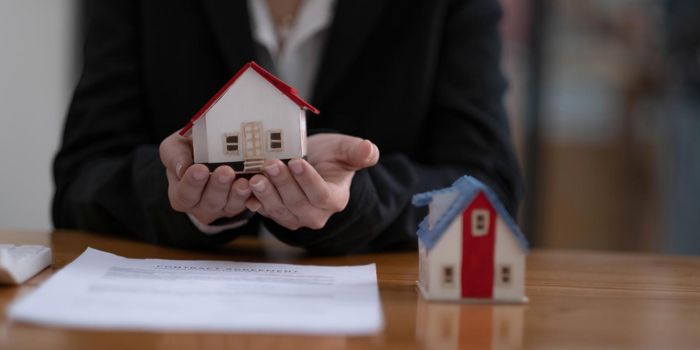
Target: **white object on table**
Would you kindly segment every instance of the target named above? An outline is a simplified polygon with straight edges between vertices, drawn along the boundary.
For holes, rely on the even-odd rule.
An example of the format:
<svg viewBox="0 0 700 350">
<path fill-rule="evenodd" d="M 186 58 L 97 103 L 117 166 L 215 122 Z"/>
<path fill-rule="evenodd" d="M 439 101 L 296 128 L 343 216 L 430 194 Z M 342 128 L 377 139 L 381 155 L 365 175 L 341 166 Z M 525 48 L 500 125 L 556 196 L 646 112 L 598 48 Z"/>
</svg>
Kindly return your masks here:
<svg viewBox="0 0 700 350">
<path fill-rule="evenodd" d="M 51 264 L 51 249 L 45 246 L 39 245 L 22 245 L 0 244 L 0 284 L 20 284 L 27 280 Z"/>
<path fill-rule="evenodd" d="M 218 261 L 195 261 L 148 259 L 129 259 L 89 248 L 80 257 L 54 275 L 34 292 L 11 306 L 8 313 L 11 319 L 39 324 L 80 328 L 173 331 L 229 331 L 267 333 L 347 334 L 371 334 L 381 331 L 383 320 L 378 293 L 375 265 L 336 267 Z"/>
</svg>

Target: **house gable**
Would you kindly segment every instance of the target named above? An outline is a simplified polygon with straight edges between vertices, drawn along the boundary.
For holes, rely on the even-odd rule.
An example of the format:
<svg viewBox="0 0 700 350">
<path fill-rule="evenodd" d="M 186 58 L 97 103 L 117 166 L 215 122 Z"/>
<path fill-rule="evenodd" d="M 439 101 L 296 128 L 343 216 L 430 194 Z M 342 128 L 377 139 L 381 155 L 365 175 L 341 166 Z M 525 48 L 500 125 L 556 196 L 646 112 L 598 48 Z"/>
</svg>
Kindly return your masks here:
<svg viewBox="0 0 700 350">
<path fill-rule="evenodd" d="M 188 123 L 179 133 L 182 136 L 187 135 L 196 122 L 201 118 L 207 115 L 207 113 L 229 90 L 239 79 L 246 72 L 251 71 L 257 74 L 274 87 L 302 110 L 308 109 L 315 114 L 319 114 L 318 110 L 299 96 L 296 90 L 283 82 L 254 62 L 251 61 L 242 67 L 195 115 L 194 115 Z"/>
<path fill-rule="evenodd" d="M 528 247 L 527 241 L 496 195 L 490 188 L 471 176 L 464 176 L 459 179 L 449 188 L 428 192 L 418 194 L 414 195 L 412 202 L 416 206 L 424 206 L 430 204 L 435 196 L 443 194 L 449 191 L 455 190 L 459 191 L 459 195 L 445 211 L 443 215 L 438 218 L 433 225 L 430 225 L 428 217 L 424 218 L 419 224 L 417 235 L 425 245 L 427 250 L 432 249 L 446 231 L 446 229 L 456 216 L 461 214 L 479 193 L 483 192 L 488 199 L 498 215 L 510 229 L 511 234 L 515 237 L 520 247 L 523 251 L 527 251 Z"/>
</svg>

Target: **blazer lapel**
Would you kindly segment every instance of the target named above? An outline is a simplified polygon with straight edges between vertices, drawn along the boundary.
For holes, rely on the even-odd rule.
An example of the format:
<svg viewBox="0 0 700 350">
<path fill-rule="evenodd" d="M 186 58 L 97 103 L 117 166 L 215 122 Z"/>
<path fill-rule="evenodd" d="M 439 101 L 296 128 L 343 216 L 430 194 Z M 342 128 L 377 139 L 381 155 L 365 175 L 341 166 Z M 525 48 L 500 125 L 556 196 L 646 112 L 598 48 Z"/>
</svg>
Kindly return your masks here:
<svg viewBox="0 0 700 350">
<path fill-rule="evenodd" d="M 243 0 L 202 0 L 205 12 L 208 17 L 214 34 L 228 66 L 232 73 L 235 72 L 247 62 L 254 59 L 254 53 L 252 35 L 247 2 Z"/>
<path fill-rule="evenodd" d="M 342 80 L 362 48 L 380 16 L 381 12 L 387 0 L 338 0 L 329 38 L 325 48 L 317 76 L 312 100 L 317 106 L 321 106 L 330 93 Z"/>
</svg>

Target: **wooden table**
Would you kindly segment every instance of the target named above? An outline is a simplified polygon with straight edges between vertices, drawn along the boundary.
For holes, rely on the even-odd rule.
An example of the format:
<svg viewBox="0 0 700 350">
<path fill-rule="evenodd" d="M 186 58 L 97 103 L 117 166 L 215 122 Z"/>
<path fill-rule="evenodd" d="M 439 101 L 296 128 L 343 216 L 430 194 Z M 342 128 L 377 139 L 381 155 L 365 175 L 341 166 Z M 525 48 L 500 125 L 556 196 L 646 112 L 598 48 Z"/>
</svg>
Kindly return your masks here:
<svg viewBox="0 0 700 350">
<path fill-rule="evenodd" d="M 56 271 L 74 259 L 88 246 L 133 258 L 204 259 L 228 259 L 240 261 L 269 261 L 305 264 L 340 265 L 376 263 L 386 327 L 380 335 L 368 337 L 302 336 L 255 334 L 163 333 L 86 331 L 13 324 L 6 319 L 4 311 L 0 315 L 0 349 L 276 349 L 280 348 L 299 349 L 441 349 L 486 348 L 502 349 L 535 348 L 570 349 L 575 348 L 700 349 L 700 257 L 679 257 L 645 254 L 533 250 L 527 259 L 527 293 L 531 302 L 524 306 L 504 306 L 427 303 L 420 298 L 415 285 L 417 274 L 417 253 L 406 252 L 336 257 L 305 257 L 253 239 L 242 239 L 214 252 L 197 252 L 165 248 L 108 236 L 68 231 L 57 231 L 52 233 L 0 232 L 0 243 L 35 243 L 52 245 L 54 254 L 53 265 L 20 287 L 0 287 L 0 309 L 4 310 L 17 298 L 35 289 Z"/>
</svg>

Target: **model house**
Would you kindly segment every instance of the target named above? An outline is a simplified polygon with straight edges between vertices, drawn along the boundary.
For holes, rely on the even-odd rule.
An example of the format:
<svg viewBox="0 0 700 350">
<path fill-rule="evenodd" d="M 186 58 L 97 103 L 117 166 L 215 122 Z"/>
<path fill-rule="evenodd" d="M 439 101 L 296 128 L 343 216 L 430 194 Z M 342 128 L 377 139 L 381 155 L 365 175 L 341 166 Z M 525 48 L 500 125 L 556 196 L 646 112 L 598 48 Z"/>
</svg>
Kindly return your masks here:
<svg viewBox="0 0 700 350">
<path fill-rule="evenodd" d="M 193 143 L 194 162 L 208 165 L 212 170 L 221 165 L 229 165 L 238 173 L 256 173 L 261 171 L 261 167 L 265 159 L 276 158 L 285 161 L 294 158 L 300 158 L 306 156 L 306 109 L 318 115 L 318 110 L 298 96 L 296 90 L 290 87 L 254 62 L 249 62 L 240 69 L 194 116 L 179 134 L 185 136 L 191 135 Z"/>
<path fill-rule="evenodd" d="M 528 301 L 524 294 L 525 266 L 525 259 L 527 251 L 527 242 L 515 223 L 490 188 L 472 177 L 464 176 L 458 180 L 449 188 L 418 194 L 413 197 L 413 204 L 417 206 L 429 206 L 429 214 L 420 224 L 418 229 L 419 245 L 419 287 L 426 300 L 462 300 L 470 302 L 494 302 L 519 303 Z"/>
</svg>

